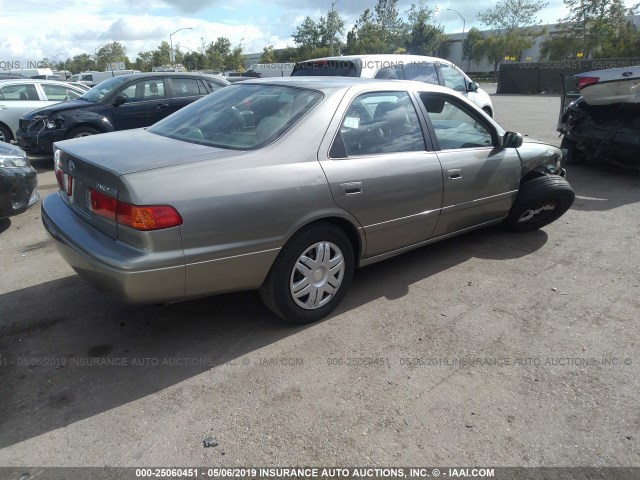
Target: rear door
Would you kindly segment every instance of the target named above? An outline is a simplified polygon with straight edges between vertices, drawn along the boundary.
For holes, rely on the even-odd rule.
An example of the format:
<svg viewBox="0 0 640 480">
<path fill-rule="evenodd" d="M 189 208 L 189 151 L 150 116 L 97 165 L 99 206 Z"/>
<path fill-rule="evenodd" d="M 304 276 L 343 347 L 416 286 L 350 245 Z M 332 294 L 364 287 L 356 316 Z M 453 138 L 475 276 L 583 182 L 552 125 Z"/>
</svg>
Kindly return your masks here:
<svg viewBox="0 0 640 480">
<path fill-rule="evenodd" d="M 430 237 L 437 222 L 442 200 L 442 170 L 436 153 L 427 150 L 421 123 L 411 96 L 405 91 L 363 93 L 354 98 L 339 119 L 339 126 L 328 153 L 321 163 L 336 203 L 356 217 L 364 229 L 367 243 L 365 257 L 373 257 L 424 241 Z"/>
<path fill-rule="evenodd" d="M 183 76 L 181 77 L 171 77 L 168 79 L 171 84 L 171 90 L 172 100 L 168 108 L 168 114 L 172 113 L 200 98 L 208 94 L 209 92 L 202 79 L 195 77 L 189 77 Z"/>
<path fill-rule="evenodd" d="M 427 113 L 434 142 L 439 149 L 437 153 L 443 168 L 444 188 L 441 216 L 433 236 L 444 235 L 498 220 L 506 216 L 518 191 L 521 172 L 521 161 L 515 148 L 506 149 L 500 146 L 499 134 L 494 126 L 476 109 L 457 97 L 441 93 L 423 92 L 419 95 Z"/>
</svg>

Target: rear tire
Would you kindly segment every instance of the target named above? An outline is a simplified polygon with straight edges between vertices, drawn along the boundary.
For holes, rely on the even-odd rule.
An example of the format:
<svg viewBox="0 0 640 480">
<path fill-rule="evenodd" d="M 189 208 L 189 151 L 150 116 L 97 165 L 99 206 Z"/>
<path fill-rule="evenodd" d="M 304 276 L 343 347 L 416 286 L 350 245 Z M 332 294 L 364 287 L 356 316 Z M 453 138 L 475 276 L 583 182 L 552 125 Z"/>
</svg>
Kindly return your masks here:
<svg viewBox="0 0 640 480">
<path fill-rule="evenodd" d="M 537 177 L 521 185 L 518 195 L 504 223 L 510 229 L 517 232 L 531 232 L 549 224 L 561 217 L 571 206 L 575 198 L 574 190 L 564 178 L 556 175 L 547 175 L 545 176 Z"/>
<path fill-rule="evenodd" d="M 352 244 L 346 234 L 334 225 L 327 223 L 318 223 L 302 229 L 295 234 L 281 250 L 260 290 L 261 298 L 270 310 L 288 322 L 298 324 L 306 324 L 314 322 L 328 315 L 343 299 L 351 283 L 355 264 Z"/>
<path fill-rule="evenodd" d="M 103 132 L 91 127 L 79 127 L 72 130 L 69 134 L 67 138 L 71 139 L 72 138 L 79 138 L 99 134 Z"/>
<path fill-rule="evenodd" d="M 10 143 L 10 142 L 13 138 L 12 132 L 6 127 L 4 125 L 0 125 L 0 141 L 7 142 L 5 143 Z"/>
</svg>

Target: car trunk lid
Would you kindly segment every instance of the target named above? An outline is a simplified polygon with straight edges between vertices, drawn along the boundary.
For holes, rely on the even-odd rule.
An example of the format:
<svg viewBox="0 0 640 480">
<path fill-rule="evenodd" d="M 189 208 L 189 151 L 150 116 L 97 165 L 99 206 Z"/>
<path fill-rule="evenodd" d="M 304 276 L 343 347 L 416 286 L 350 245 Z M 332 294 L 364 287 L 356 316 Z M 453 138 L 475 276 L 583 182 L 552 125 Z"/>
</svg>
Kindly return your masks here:
<svg viewBox="0 0 640 480">
<path fill-rule="evenodd" d="M 213 160 L 239 154 L 239 151 L 219 149 L 176 140 L 150 133 L 141 129 L 137 130 L 92 136 L 56 143 L 55 168 L 61 196 L 72 210 L 97 229 L 113 238 L 118 238 L 118 225 L 115 220 L 96 213 L 95 198 L 105 196 L 119 201 L 129 201 L 130 195 L 122 179 L 124 175 L 154 169 L 207 160 Z M 172 200 L 168 196 L 167 204 Z"/>
</svg>

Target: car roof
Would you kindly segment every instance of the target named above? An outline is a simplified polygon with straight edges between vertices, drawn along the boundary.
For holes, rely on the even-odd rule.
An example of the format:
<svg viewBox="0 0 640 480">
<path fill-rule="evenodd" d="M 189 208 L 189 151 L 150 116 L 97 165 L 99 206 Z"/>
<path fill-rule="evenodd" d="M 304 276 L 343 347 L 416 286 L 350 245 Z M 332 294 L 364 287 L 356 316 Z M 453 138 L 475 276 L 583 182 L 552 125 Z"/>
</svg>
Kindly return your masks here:
<svg viewBox="0 0 640 480">
<path fill-rule="evenodd" d="M 448 60 L 436 57 L 407 54 L 363 54 L 361 55 L 355 55 L 333 56 L 315 58 L 302 61 L 297 63 L 326 60 L 339 61 L 353 61 L 358 60 L 380 62 L 398 62 L 402 61 L 407 62 L 438 62 L 446 64 L 450 64 L 453 63 Z"/>
<path fill-rule="evenodd" d="M 63 80 L 55 80 L 37 79 L 19 78 L 14 79 L 0 79 L 0 84 L 9 84 L 7 83 L 16 84 L 36 83 L 45 84 L 64 84 L 73 86 L 73 82 L 67 82 Z"/>
<path fill-rule="evenodd" d="M 250 85 L 255 84 L 265 84 L 280 85 L 301 88 L 305 88 L 323 91 L 342 89 L 361 86 L 366 90 L 373 89 L 394 91 L 406 89 L 411 90 L 427 91 L 450 94 L 455 91 L 448 88 L 418 81 L 406 80 L 386 80 L 356 77 L 324 76 L 311 76 L 309 77 L 302 76 L 298 77 L 280 77 L 258 78 L 237 82 L 234 86 Z"/>
</svg>

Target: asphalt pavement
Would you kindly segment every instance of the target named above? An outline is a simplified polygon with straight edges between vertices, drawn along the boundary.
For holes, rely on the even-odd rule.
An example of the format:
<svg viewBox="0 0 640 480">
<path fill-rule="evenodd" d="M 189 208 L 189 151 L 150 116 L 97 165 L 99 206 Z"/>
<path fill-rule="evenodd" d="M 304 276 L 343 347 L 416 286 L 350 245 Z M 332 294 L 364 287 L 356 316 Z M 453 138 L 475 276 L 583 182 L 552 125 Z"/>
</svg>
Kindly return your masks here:
<svg viewBox="0 0 640 480">
<path fill-rule="evenodd" d="M 63 261 L 41 225 L 39 205 L 0 226 L 0 466 L 376 466 L 457 465 L 502 466 L 640 466 L 640 333 L 638 325 L 640 306 L 640 177 L 601 167 L 570 166 L 567 175 L 578 196 L 571 210 L 556 222 L 535 233 L 516 234 L 494 227 L 435 244 L 357 271 L 346 301 L 328 319 L 312 325 L 292 328 L 268 312 L 255 292 L 230 294 L 168 306 L 127 307 L 116 304 L 79 278 Z M 557 145 L 558 96 L 493 96 L 497 120 L 506 128 Z M 42 196 L 56 191 L 50 157 L 35 160 Z M 205 448 L 203 439 L 215 439 L 218 445 Z"/>
</svg>

